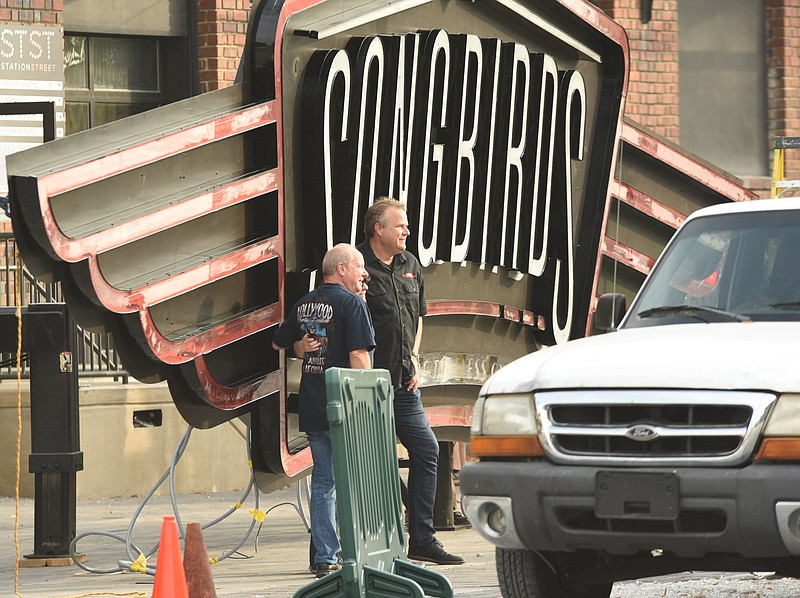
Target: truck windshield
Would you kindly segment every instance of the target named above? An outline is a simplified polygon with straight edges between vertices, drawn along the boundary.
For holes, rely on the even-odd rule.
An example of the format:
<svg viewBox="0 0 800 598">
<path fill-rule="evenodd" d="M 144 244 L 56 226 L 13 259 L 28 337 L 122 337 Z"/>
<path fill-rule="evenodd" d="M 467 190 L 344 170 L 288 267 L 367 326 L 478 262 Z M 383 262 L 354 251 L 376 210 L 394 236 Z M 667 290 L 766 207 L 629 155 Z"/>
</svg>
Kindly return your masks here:
<svg viewBox="0 0 800 598">
<path fill-rule="evenodd" d="M 780 210 L 707 216 L 691 221 L 678 232 L 644 285 L 622 326 L 630 327 L 692 322 L 733 322 L 749 320 L 771 320 L 800 321 L 800 212 L 789 210 Z"/>
</svg>

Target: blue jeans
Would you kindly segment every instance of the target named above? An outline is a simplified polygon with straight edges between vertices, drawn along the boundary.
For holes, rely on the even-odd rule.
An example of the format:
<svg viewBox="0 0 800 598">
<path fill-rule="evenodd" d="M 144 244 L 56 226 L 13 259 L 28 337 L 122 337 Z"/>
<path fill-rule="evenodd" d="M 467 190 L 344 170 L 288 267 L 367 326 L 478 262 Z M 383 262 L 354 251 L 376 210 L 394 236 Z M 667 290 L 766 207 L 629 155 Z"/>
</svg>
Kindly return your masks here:
<svg viewBox="0 0 800 598">
<path fill-rule="evenodd" d="M 395 388 L 394 407 L 396 435 L 409 454 L 409 464 L 408 485 L 409 545 L 413 547 L 426 546 L 435 540 L 435 530 L 433 524 L 433 517 L 439 449 L 438 442 L 430 426 L 424 411 L 419 391 L 411 392 L 404 387 Z"/>
<path fill-rule="evenodd" d="M 338 562 L 341 547 L 337 531 L 336 500 L 335 481 L 332 460 L 332 454 L 330 434 L 327 430 L 320 432 L 307 432 L 314 465 L 311 477 L 310 511 L 312 539 L 316 553 L 314 558 L 315 564 Z"/>
</svg>

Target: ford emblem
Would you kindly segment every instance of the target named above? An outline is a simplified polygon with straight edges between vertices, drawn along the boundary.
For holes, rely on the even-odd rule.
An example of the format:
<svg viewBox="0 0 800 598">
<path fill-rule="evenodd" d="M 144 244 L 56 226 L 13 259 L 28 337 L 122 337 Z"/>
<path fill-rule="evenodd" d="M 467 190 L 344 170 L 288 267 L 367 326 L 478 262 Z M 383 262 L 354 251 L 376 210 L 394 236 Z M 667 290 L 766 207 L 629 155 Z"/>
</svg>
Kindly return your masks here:
<svg viewBox="0 0 800 598">
<path fill-rule="evenodd" d="M 625 436 L 633 440 L 640 441 L 651 441 L 659 437 L 659 435 L 656 429 L 647 425 L 635 425 L 637 426 L 632 426 L 625 432 Z"/>
</svg>

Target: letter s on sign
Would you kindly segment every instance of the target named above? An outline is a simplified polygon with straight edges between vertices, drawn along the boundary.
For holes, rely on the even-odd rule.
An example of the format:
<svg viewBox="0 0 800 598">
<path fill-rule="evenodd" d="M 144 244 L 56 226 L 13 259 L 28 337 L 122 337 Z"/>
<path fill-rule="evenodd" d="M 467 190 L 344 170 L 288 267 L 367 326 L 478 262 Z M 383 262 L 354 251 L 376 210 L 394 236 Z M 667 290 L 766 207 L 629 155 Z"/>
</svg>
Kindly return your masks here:
<svg viewBox="0 0 800 598">
<path fill-rule="evenodd" d="M 557 127 L 563 136 L 563 163 L 564 189 L 562 210 L 560 223 L 563 227 L 563 243 L 556 255 L 555 278 L 553 292 L 552 324 L 554 337 L 558 344 L 568 341 L 572 325 L 574 301 L 574 262 L 572 208 L 572 160 L 582 160 L 586 119 L 586 92 L 584 79 L 579 71 L 569 70 L 563 74 L 559 88 L 559 119 L 563 119 L 563 126 Z"/>
</svg>

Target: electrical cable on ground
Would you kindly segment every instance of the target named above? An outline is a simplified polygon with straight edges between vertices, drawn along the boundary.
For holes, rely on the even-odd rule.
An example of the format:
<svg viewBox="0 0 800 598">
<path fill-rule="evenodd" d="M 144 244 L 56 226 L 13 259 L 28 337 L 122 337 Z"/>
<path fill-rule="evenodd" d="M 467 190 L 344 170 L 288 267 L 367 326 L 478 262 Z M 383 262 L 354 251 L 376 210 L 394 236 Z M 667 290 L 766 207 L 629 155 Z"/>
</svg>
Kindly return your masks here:
<svg viewBox="0 0 800 598">
<path fill-rule="evenodd" d="M 124 536 L 115 532 L 99 530 L 92 530 L 77 535 L 70 544 L 70 556 L 76 565 L 90 573 L 102 574 L 129 571 L 151 575 L 155 575 L 155 565 L 148 565 L 148 558 L 158 551 L 160 541 L 156 542 L 149 550 L 144 551 L 134 544 L 132 540 L 135 525 L 148 502 L 165 481 L 169 480 L 170 500 L 181 540 L 185 537 L 185 529 L 182 522 L 174 484 L 175 470 L 187 446 L 194 428 L 189 425 L 175 449 L 169 466 L 142 500 L 133 515 Z M 223 521 L 242 506 L 254 490 L 254 508 L 250 510 L 252 521 L 238 543 L 232 548 L 223 552 L 219 557 L 210 558 L 212 565 L 228 558 L 251 558 L 257 554 L 258 536 L 266 516 L 275 508 L 282 505 L 291 505 L 301 518 L 304 525 L 309 529 L 308 518 L 303 510 L 301 484 L 306 485 L 306 497 L 309 494 L 307 480 L 298 481 L 297 503 L 285 502 L 274 505 L 264 513 L 260 508 L 260 493 L 256 484 L 250 452 L 250 428 L 249 423 L 243 436 L 247 447 L 248 464 L 250 465 L 250 479 L 239 500 L 225 512 L 210 522 L 200 525 L 203 531 Z M 81 561 L 78 555 L 77 543 L 88 536 L 105 536 L 124 543 L 128 560 L 118 560 L 115 567 L 102 569 L 94 568 Z M 250 556 L 243 555 L 239 550 L 253 533 L 258 524 L 254 546 L 255 554 Z"/>
<path fill-rule="evenodd" d="M 169 467 L 145 496 L 135 512 L 128 526 L 125 536 L 110 531 L 94 530 L 77 535 L 70 544 L 70 556 L 76 565 L 88 572 L 100 574 L 130 571 L 155 575 L 155 566 L 147 566 L 147 558 L 158 550 L 160 541 L 145 553 L 132 542 L 134 527 L 145 506 L 165 480 L 169 479 L 170 500 L 181 538 L 185 538 L 185 530 L 181 520 L 175 492 L 174 479 L 175 470 L 188 444 L 193 428 L 189 425 L 175 450 Z M 248 423 L 245 435 L 234 426 L 246 443 L 250 477 L 249 483 L 236 503 L 224 513 L 200 528 L 207 529 L 223 521 L 242 506 L 254 489 L 255 506 L 250 511 L 252 519 L 246 532 L 236 546 L 211 559 L 213 565 L 227 558 L 252 558 L 258 551 L 258 536 L 267 515 L 275 508 L 285 505 L 292 506 L 300 517 L 306 529 L 310 529 L 309 520 L 303 508 L 303 488 L 307 499 L 311 496 L 307 478 L 299 480 L 297 484 L 296 503 L 288 502 L 277 503 L 265 512 L 260 510 L 260 493 L 256 484 L 250 451 L 250 427 Z M 19 564 L 20 556 L 19 531 L 22 424 L 22 363 L 30 357 L 22 352 L 22 296 L 20 269 L 21 259 L 18 249 L 14 254 L 18 267 L 14 278 L 17 325 L 16 369 L 17 373 L 17 421 L 14 541 L 15 547 L 14 592 L 18 598 L 22 598 L 19 588 Z M 98 569 L 87 566 L 78 555 L 77 546 L 79 541 L 88 536 L 105 536 L 124 543 L 129 560 L 117 561 L 116 568 Z M 254 545 L 254 555 L 250 556 L 243 555 L 239 551 L 259 524 Z M 139 592 L 131 593 L 94 592 L 68 598 L 81 598 L 100 595 L 141 597 L 147 595 Z"/>
</svg>

